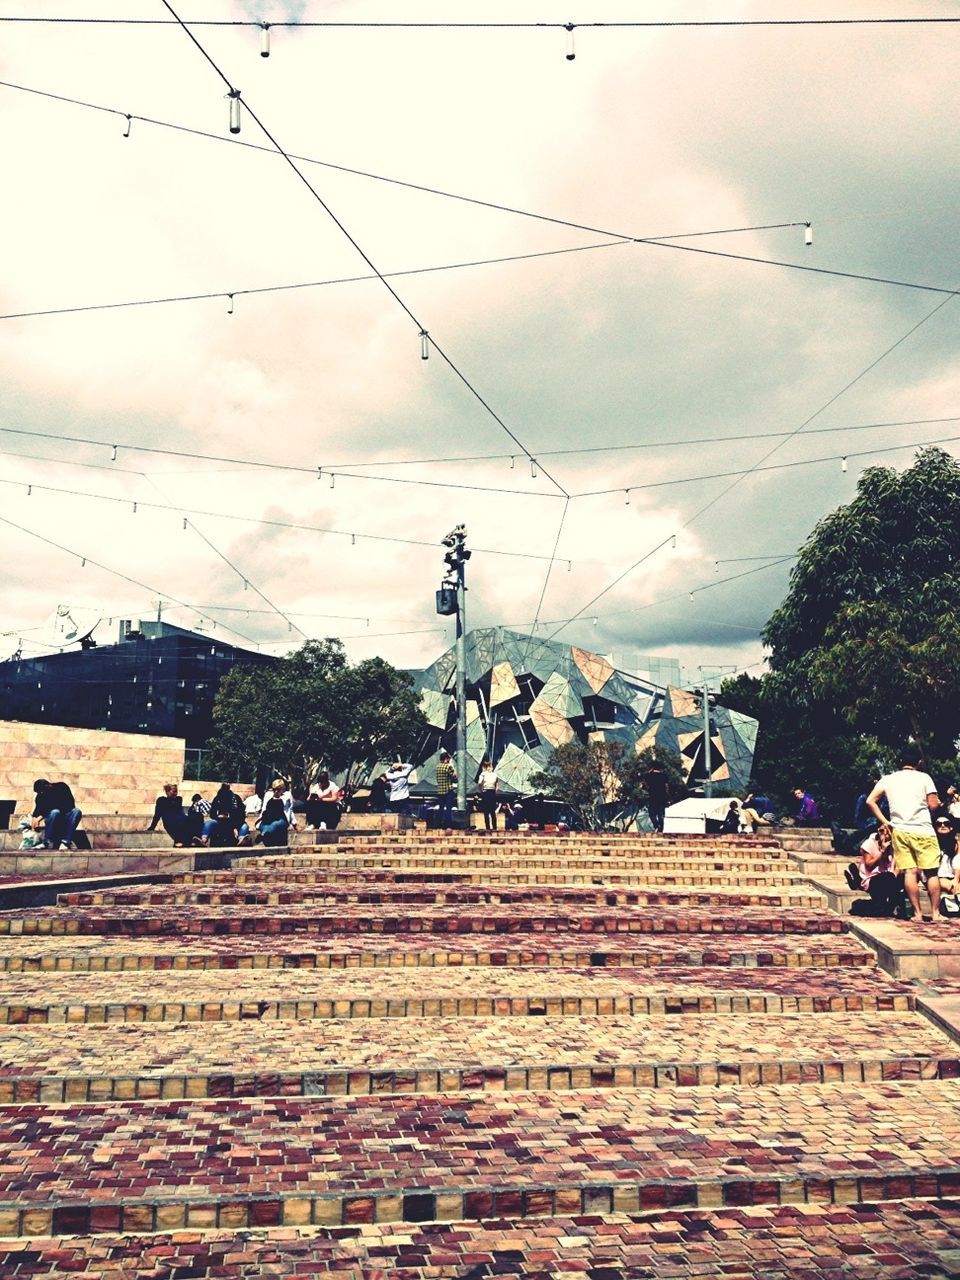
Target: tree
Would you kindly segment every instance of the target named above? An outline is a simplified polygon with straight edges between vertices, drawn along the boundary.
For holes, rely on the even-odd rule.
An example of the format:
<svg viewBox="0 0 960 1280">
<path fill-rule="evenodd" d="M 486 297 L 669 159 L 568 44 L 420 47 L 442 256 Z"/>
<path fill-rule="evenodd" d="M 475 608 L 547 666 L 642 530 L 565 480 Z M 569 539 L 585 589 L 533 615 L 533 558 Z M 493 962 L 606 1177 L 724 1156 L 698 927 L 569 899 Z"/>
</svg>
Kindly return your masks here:
<svg viewBox="0 0 960 1280">
<path fill-rule="evenodd" d="M 411 677 L 377 658 L 349 667 L 339 640 L 310 641 L 269 668 L 236 666 L 221 683 L 213 708 L 214 733 L 206 746 L 213 766 L 226 776 L 250 776 L 263 766 L 293 781 L 298 788 L 307 788 L 322 767 L 345 778 L 345 785 L 352 785 L 358 767 L 392 756 L 409 754 L 427 729 Z"/>
<path fill-rule="evenodd" d="M 960 722 L 960 465 L 942 449 L 922 449 L 912 467 L 900 474 L 891 468 L 873 467 L 862 473 L 855 498 L 819 523 L 801 550 L 786 597 L 763 631 L 779 692 L 796 707 L 839 717 L 853 730 L 890 747 L 911 734 L 931 755 L 953 756 Z"/>
<path fill-rule="evenodd" d="M 543 770 L 530 777 L 530 786 L 569 805 L 588 829 L 595 830 L 601 828 L 614 810 L 627 806 L 633 810 L 646 804 L 643 776 L 655 757 L 666 767 L 673 796 L 675 786 L 679 794 L 683 794 L 679 760 L 660 749 L 649 750 L 637 755 L 630 746 L 618 741 L 595 740 L 587 743 L 573 741 L 557 747 Z"/>
</svg>

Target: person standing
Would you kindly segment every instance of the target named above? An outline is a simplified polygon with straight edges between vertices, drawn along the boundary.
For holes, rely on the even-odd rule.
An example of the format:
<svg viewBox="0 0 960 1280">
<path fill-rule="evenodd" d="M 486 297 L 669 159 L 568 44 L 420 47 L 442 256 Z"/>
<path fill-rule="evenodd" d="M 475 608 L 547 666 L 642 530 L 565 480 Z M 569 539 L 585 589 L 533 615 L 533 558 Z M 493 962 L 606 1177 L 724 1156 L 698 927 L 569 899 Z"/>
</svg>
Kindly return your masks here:
<svg viewBox="0 0 960 1280">
<path fill-rule="evenodd" d="M 456 798 L 457 774 L 449 753 L 443 750 L 436 768 L 436 784 L 439 801 L 437 823 L 439 827 L 449 828 L 452 824 L 452 814 Z"/>
<path fill-rule="evenodd" d="M 940 883 L 937 873 L 941 857 L 940 846 L 933 828 L 931 816 L 941 805 L 934 780 L 922 769 L 922 753 L 916 745 L 908 744 L 899 751 L 898 770 L 881 778 L 867 797 L 867 807 L 877 820 L 878 827 L 890 827 L 895 870 L 904 876 L 904 888 L 918 923 L 923 920 L 919 896 L 919 880 L 923 872 L 935 922 L 939 917 Z M 879 802 L 885 797 L 889 807 L 889 818 L 884 815 Z"/>
<path fill-rule="evenodd" d="M 411 764 L 402 762 L 398 760 L 382 776 L 384 780 L 389 786 L 389 811 L 398 814 L 405 814 L 409 812 L 410 792 L 409 778 L 415 767 Z"/>
<path fill-rule="evenodd" d="M 485 758 L 481 764 L 481 770 L 478 776 L 478 789 L 480 809 L 484 818 L 485 831 L 497 830 L 497 817 L 499 782 L 498 777 L 489 759 Z"/>
<path fill-rule="evenodd" d="M 52 783 L 45 779 L 37 779 L 33 785 L 35 796 L 35 807 L 33 813 L 34 829 L 39 830 L 42 824 L 44 835 L 44 847 L 48 849 L 75 850 L 74 836 L 83 814 L 76 806 L 74 797 L 68 785 L 63 780 Z"/>
<path fill-rule="evenodd" d="M 647 811 L 654 831 L 662 833 L 664 828 L 665 812 L 669 797 L 669 782 L 665 771 L 661 763 L 654 758 L 643 779 L 647 795 Z"/>
</svg>

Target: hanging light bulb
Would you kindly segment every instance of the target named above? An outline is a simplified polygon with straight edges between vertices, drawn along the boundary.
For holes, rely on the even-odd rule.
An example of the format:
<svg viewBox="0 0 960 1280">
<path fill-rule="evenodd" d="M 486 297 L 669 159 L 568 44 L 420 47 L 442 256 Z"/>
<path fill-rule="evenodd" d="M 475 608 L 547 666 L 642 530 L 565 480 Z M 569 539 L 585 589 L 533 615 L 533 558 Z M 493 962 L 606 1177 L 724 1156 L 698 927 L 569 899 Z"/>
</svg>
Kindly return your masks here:
<svg viewBox="0 0 960 1280">
<path fill-rule="evenodd" d="M 564 26 L 567 33 L 566 54 L 566 60 L 572 62 L 576 57 L 574 32 L 575 28 L 573 22 L 569 22 Z"/>
<path fill-rule="evenodd" d="M 334 473 L 330 473 L 330 489 L 335 489 L 335 477 Z"/>
<path fill-rule="evenodd" d="M 813 243 L 813 236 L 812 225 L 809 221 L 805 223 L 804 242 L 807 247 L 811 247 Z"/>
<path fill-rule="evenodd" d="M 81 559 L 81 568 L 85 567 L 86 565 L 86 558 L 84 557 L 82 558 Z"/>
<path fill-rule="evenodd" d="M 317 478 L 319 482 L 322 478 L 323 471 L 321 466 L 318 466 L 317 471 Z"/>
<path fill-rule="evenodd" d="M 676 549 L 677 545 L 677 534 L 673 534 L 671 541 L 671 549 Z"/>
<path fill-rule="evenodd" d="M 249 584 L 245 578 L 243 581 L 243 590 L 247 592 Z"/>
<path fill-rule="evenodd" d="M 592 620 L 594 626 L 595 624 L 595 627 L 598 623 L 598 617 L 594 616 Z"/>
<path fill-rule="evenodd" d="M 426 361 L 429 357 L 429 335 L 427 331 L 421 329 L 420 333 L 421 347 L 421 359 Z"/>
<path fill-rule="evenodd" d="M 232 293 L 227 294 L 228 302 L 227 315 L 234 315 L 234 294 Z"/>
<path fill-rule="evenodd" d="M 133 514 L 137 514 L 138 505 L 136 501 L 134 501 L 132 505 L 132 508 Z"/>
<path fill-rule="evenodd" d="M 186 517 L 183 517 L 183 530 L 187 529 L 188 522 Z"/>
<path fill-rule="evenodd" d="M 531 478 L 536 478 L 538 473 L 537 474 L 536 460 L 532 458 L 530 460 L 530 470 Z"/>
<path fill-rule="evenodd" d="M 625 505 L 630 505 L 630 491 L 628 487 L 625 491 Z"/>
<path fill-rule="evenodd" d="M 125 138 L 129 138 L 131 132 L 132 118 L 130 114 L 125 113 L 126 123 L 124 132 L 122 136 Z"/>
<path fill-rule="evenodd" d="M 28 484 L 27 487 L 27 496 L 31 496 L 32 492 L 32 484 Z"/>
<path fill-rule="evenodd" d="M 515 460 L 516 462 L 515 456 L 510 456 L 510 468 L 511 470 L 515 469 Z"/>
<path fill-rule="evenodd" d="M 355 546 L 356 544 L 356 536 L 355 534 L 351 534 L 351 545 Z"/>
<path fill-rule="evenodd" d="M 270 24 L 264 22 L 261 27 L 261 37 L 260 56 L 267 59 L 270 55 Z"/>
<path fill-rule="evenodd" d="M 111 461 L 117 461 L 117 446 L 114 444 L 112 447 Z"/>
<path fill-rule="evenodd" d="M 692 603 L 694 600 L 694 593 L 691 591 L 689 594 L 689 599 Z"/>
<path fill-rule="evenodd" d="M 568 560 L 567 562 L 567 566 L 568 572 L 572 572 L 572 561 Z"/>
<path fill-rule="evenodd" d="M 230 104 L 229 109 L 229 129 L 230 133 L 235 135 L 240 133 L 241 129 L 240 114 L 240 91 L 237 89 L 231 89 L 227 96 Z"/>
<path fill-rule="evenodd" d="M 848 469 L 848 464 L 846 455 L 842 458 L 841 469 L 843 473 L 847 473 Z"/>
</svg>

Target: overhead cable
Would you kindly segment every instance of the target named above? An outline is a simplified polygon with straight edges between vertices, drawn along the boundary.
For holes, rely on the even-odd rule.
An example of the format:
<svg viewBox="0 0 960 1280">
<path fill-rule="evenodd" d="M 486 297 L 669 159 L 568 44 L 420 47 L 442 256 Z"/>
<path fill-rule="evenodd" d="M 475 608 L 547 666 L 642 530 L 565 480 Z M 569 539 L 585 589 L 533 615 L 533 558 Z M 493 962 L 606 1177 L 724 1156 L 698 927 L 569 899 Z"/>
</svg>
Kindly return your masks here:
<svg viewBox="0 0 960 1280">
<path fill-rule="evenodd" d="M 289 152 L 282 154 L 289 160 L 318 165 L 334 170 L 527 218 L 603 236 L 618 241 L 669 248 L 809 273 L 936 293 L 955 293 L 944 287 L 880 276 L 831 269 L 825 267 L 757 256 L 726 253 L 671 242 L 695 237 L 808 226 L 805 220 L 774 223 L 696 232 L 648 235 L 613 231 L 578 222 L 390 177 Z M 142 122 L 191 134 L 230 145 L 239 145 L 271 155 L 281 154 L 275 148 L 188 127 L 149 117 L 130 115 L 124 111 L 1 80 L 1 86 Z M 182 301 L 188 299 L 164 299 L 158 301 Z M 210 296 L 227 296 L 221 293 Z"/>
<path fill-rule="evenodd" d="M 647 20 L 554 22 L 534 21 L 473 21 L 331 20 L 271 19 L 270 28 L 306 29 L 507 30 L 525 30 L 614 29 L 755 28 L 834 27 L 955 24 L 960 18 L 948 16 L 888 16 L 881 17 L 774 19 L 651 19 Z M 9 15 L 0 17 L 0 22 L 17 23 L 43 23 L 61 25 L 168 26 L 238 28 L 264 28 L 263 20 L 239 19 L 191 19 L 185 22 L 179 19 L 111 17 Z"/>
<path fill-rule="evenodd" d="M 395 289 L 349 230 L 268 128 L 255 110 L 244 100 L 247 112 L 283 160 L 357 253 L 374 273 L 397 304 L 414 325 L 418 334 L 426 331 L 427 327 Z M 526 456 L 532 457 L 525 445 L 474 386 L 452 359 L 432 337 L 432 347 L 458 379 Z M 164 7 L 174 18 L 197 49 L 231 93 L 236 92 L 235 87 L 208 52 L 200 43 L 176 12 L 168 0 L 160 0 Z M 566 494 L 564 487 L 545 469 L 543 473 L 561 494 Z"/>
</svg>

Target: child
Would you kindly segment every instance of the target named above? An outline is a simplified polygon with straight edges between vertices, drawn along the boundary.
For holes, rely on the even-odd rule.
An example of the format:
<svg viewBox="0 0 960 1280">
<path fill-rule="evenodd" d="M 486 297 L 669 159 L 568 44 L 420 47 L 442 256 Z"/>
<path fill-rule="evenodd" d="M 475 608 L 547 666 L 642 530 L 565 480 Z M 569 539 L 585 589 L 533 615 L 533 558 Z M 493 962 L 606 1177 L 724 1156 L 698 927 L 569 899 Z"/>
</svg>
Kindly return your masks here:
<svg viewBox="0 0 960 1280">
<path fill-rule="evenodd" d="M 43 833 L 33 830 L 30 820 L 27 818 L 22 818 L 19 822 L 18 826 L 21 834 L 20 850 L 28 850 L 37 848 L 43 846 Z"/>
</svg>

